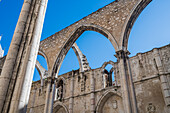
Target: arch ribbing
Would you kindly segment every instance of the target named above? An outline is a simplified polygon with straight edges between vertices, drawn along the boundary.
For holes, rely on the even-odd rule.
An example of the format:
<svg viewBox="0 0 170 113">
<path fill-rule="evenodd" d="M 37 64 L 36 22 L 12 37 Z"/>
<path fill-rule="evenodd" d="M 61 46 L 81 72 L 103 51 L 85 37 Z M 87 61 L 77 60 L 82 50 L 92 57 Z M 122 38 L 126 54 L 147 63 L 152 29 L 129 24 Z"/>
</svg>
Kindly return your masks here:
<svg viewBox="0 0 170 113">
<path fill-rule="evenodd" d="M 64 104 L 60 102 L 56 102 L 53 106 L 53 113 L 56 113 L 62 106 L 66 112 L 67 113 L 69 113 L 67 108 Z"/>
<path fill-rule="evenodd" d="M 114 89 L 110 89 L 112 90 L 108 90 L 102 95 L 97 103 L 96 109 L 96 113 L 101 113 L 101 109 L 102 109 L 106 101 L 112 96 L 117 96 L 121 98 L 122 98 L 121 93 L 114 91 Z"/>
<path fill-rule="evenodd" d="M 72 47 L 72 48 L 74 51 L 76 55 L 79 62 L 80 72 L 84 72 L 85 71 L 90 70 L 90 67 L 86 57 L 81 51 L 75 42 Z"/>
<path fill-rule="evenodd" d="M 65 43 L 60 52 L 59 55 L 58 55 L 53 67 L 52 74 L 52 76 L 58 75 L 60 67 L 61 67 L 61 64 L 64 59 L 64 58 L 68 51 L 72 46 L 75 42 L 80 36 L 83 32 L 88 31 L 95 31 L 103 35 L 107 38 L 109 39 L 113 46 L 114 46 L 115 50 L 118 50 L 118 45 L 116 41 L 112 35 L 105 29 L 101 27 L 96 25 L 91 24 L 89 25 L 82 25 L 78 27 L 77 28 L 73 33 L 71 33 L 70 37 L 68 39 Z"/>
<path fill-rule="evenodd" d="M 120 46 L 120 50 L 127 50 L 129 36 L 132 28 L 137 18 L 141 13 L 144 9 L 152 0 L 139 0 L 138 2 L 133 8 L 131 12 L 127 18 L 123 27 L 120 39 L 121 41 Z"/>
</svg>

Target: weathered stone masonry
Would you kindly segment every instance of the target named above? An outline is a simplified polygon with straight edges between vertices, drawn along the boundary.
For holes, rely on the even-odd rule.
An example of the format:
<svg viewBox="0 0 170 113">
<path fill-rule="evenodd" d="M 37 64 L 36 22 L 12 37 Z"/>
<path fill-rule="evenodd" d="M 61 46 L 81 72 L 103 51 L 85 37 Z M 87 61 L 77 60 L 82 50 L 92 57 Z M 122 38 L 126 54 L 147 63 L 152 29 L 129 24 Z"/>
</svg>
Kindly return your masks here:
<svg viewBox="0 0 170 113">
<path fill-rule="evenodd" d="M 104 66 L 99 67 L 101 68 L 94 69 L 84 72 L 84 76 L 86 76 L 86 87 L 84 91 L 81 91 L 81 87 L 80 76 L 80 69 L 73 72 L 69 72 L 65 74 L 59 76 L 57 81 L 64 80 L 64 90 L 63 97 L 62 101 L 58 100 L 54 100 L 53 112 L 56 113 L 61 113 L 59 112 L 68 113 L 70 110 L 70 99 L 73 99 L 73 113 L 81 113 L 94 111 L 98 113 L 111 113 L 116 112 L 121 113 L 125 113 L 124 107 L 122 102 L 123 96 L 122 98 L 121 83 L 121 79 L 122 81 L 121 75 L 119 71 L 119 67 L 118 62 L 107 62 L 103 65 L 111 64 L 115 65 L 113 71 L 116 84 L 117 85 L 104 88 L 103 85 L 103 75 L 102 71 Z M 130 58 L 129 59 L 132 72 L 132 76 L 135 92 L 135 96 L 137 100 L 137 107 L 139 113 L 150 113 L 153 109 L 153 112 L 158 113 L 168 113 L 170 109 L 166 104 L 164 93 L 164 89 L 168 90 L 169 85 L 167 86 L 163 85 L 161 78 L 164 75 L 166 79 L 169 84 L 170 76 L 170 69 L 169 71 L 170 65 L 170 45 L 168 45 L 160 48 L 155 48 L 152 50 L 145 53 L 138 53 L 137 55 Z M 39 113 L 43 112 L 44 106 L 45 101 L 44 100 L 46 89 L 46 84 L 44 87 L 43 92 L 41 92 L 40 87 L 40 81 L 32 83 L 32 88 L 27 112 L 29 113 L 31 108 L 33 113 Z M 155 60 L 156 56 L 154 55 L 156 50 L 160 56 L 161 62 L 164 66 L 162 74 L 158 71 L 158 66 Z M 69 87 L 73 85 L 73 90 Z M 73 91 L 73 97 L 71 93 L 69 93 Z M 94 109 L 92 107 L 94 103 Z M 73 84 L 72 79 L 74 82 Z"/>
<path fill-rule="evenodd" d="M 22 113 L 26 112 L 30 93 L 34 69 L 37 55 L 39 46 L 42 29 L 44 20 L 45 12 L 46 12 L 47 0 L 24 0 L 24 1 L 20 15 L 15 29 L 11 44 L 5 61 L 3 67 L 0 78 L 0 112 L 3 113 Z"/>
<path fill-rule="evenodd" d="M 14 34 L 6 59 L 3 66 L 0 78 L 0 113 L 25 113 L 26 111 L 29 113 L 58 113 L 62 112 L 67 113 L 103 113 L 109 113 L 113 112 L 124 113 L 169 113 L 170 111 L 170 67 L 170 45 L 160 48 L 156 48 L 151 51 L 144 53 L 140 53 L 131 58 L 128 57 L 129 53 L 127 48 L 130 31 L 136 19 L 142 11 L 152 0 L 117 0 L 73 24 L 49 37 L 42 41 L 39 46 L 40 39 L 46 8 L 48 0 L 24 0 L 23 6 Z M 98 32 L 104 35 L 112 44 L 116 52 L 117 62 L 107 61 L 103 65 L 103 66 L 97 69 L 90 69 L 87 60 L 83 55 L 76 45 L 73 45 L 82 33 L 89 30 Z M 58 73 L 63 60 L 68 51 L 72 47 L 73 47 L 79 60 L 80 70 L 73 71 L 60 76 L 58 76 Z M 46 59 L 48 67 L 48 71 L 43 69 L 39 63 L 36 64 L 36 58 L 37 54 L 41 55 Z M 41 81 L 36 82 L 32 84 L 32 82 L 33 72 L 35 64 L 41 74 Z M 104 69 L 106 64 L 111 64 L 113 67 L 108 74 Z M 107 81 L 113 71 L 115 76 L 115 81 Z M 32 85 L 32 91 L 31 89 L 31 83 Z"/>
</svg>

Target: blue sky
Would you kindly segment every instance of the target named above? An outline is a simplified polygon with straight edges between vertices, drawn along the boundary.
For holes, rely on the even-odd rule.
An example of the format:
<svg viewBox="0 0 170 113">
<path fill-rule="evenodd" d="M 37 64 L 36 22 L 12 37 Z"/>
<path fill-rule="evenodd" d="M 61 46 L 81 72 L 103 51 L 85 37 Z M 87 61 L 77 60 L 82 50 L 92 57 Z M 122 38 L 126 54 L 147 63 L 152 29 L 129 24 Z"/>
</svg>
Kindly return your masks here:
<svg viewBox="0 0 170 113">
<path fill-rule="evenodd" d="M 139 52 L 145 52 L 150 50 L 155 47 L 160 47 L 166 45 L 170 43 L 170 4 L 170 0 L 153 0 L 144 10 L 138 18 L 135 23 L 130 34 L 128 49 L 131 53 L 130 57 Z M 42 36 L 41 40 L 42 40 L 62 29 L 79 20 L 100 8 L 114 1 L 112 0 L 49 0 L 43 29 Z M 114 56 L 115 52 L 110 42 L 102 35 L 98 33 L 91 31 L 85 31 L 80 37 L 80 38 L 76 41 L 82 51 L 86 56 L 92 69 L 99 67 L 106 61 L 111 60 L 116 61 L 116 58 Z M 0 5 L 0 35 L 2 35 L 2 42 L 1 40 L 2 47 L 5 51 L 6 56 L 13 34 L 19 15 L 23 2 L 23 0 L 1 0 Z M 70 49 L 62 65 L 60 70 L 60 74 L 70 71 L 73 69 L 79 69 L 78 61 L 75 54 L 72 49 Z M 46 64 L 41 56 L 38 56 L 38 59 L 46 69 L 47 68 Z M 37 70 L 34 75 L 34 80 L 39 79 Z"/>
</svg>

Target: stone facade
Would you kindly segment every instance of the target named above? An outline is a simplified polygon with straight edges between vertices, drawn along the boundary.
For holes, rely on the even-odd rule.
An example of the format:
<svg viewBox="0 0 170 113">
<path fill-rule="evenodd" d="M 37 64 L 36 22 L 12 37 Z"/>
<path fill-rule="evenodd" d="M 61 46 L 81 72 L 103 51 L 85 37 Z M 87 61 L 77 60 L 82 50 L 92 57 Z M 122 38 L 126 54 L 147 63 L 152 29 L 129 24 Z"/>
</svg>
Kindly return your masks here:
<svg viewBox="0 0 170 113">
<path fill-rule="evenodd" d="M 103 71 L 103 65 L 99 68 L 90 70 L 83 73 L 83 75 L 86 78 L 84 82 L 85 88 L 84 92 L 81 89 L 81 78 L 81 73 L 79 69 L 73 72 L 69 72 L 59 76 L 57 79 L 56 85 L 62 79 L 64 83 L 63 92 L 63 96 L 61 100 L 54 100 L 53 111 L 55 113 L 68 113 L 69 109 L 69 101 L 71 97 L 72 99 L 71 92 L 71 88 L 70 88 L 73 79 L 73 113 L 90 113 L 91 111 L 92 102 L 91 98 L 91 94 L 94 93 L 94 99 L 95 112 L 100 113 L 125 113 L 126 110 L 124 108 L 122 99 L 123 99 L 122 95 L 121 86 L 121 75 L 119 72 L 119 67 L 118 62 L 114 62 L 114 64 L 111 62 L 107 62 L 107 64 L 111 64 L 114 65 L 114 69 L 113 69 L 116 85 L 109 86 L 104 88 L 103 83 L 104 83 L 102 69 Z M 130 66 L 131 66 L 133 82 L 135 91 L 135 95 L 137 102 L 138 113 L 170 113 L 170 105 L 166 106 L 165 98 L 163 90 L 165 87 L 169 89 L 170 85 L 162 87 L 162 82 L 160 77 L 164 75 L 166 76 L 168 81 L 170 84 L 170 45 L 159 48 L 155 48 L 152 50 L 145 53 L 138 53 L 137 55 L 130 58 Z M 44 106 L 45 102 L 44 97 L 45 99 L 46 85 L 44 85 L 43 90 L 40 90 L 41 86 L 39 81 L 32 83 L 31 93 L 27 112 L 30 113 L 31 110 L 34 113 L 43 113 Z M 157 50 L 160 56 L 161 62 L 164 66 L 163 68 L 164 74 L 161 74 L 158 69 L 158 66 L 155 60 L 155 50 Z M 94 79 L 94 86 L 92 86 L 92 82 Z M 95 89 L 93 93 L 91 87 Z M 43 81 L 46 83 L 48 80 Z"/>
<path fill-rule="evenodd" d="M 5 60 L 2 59 L 2 63 L 4 62 L 0 77 L 0 113 L 50 113 L 54 112 L 55 113 L 105 113 L 115 112 L 120 113 L 170 113 L 170 63 L 170 45 L 160 48 L 156 48 L 151 51 L 144 53 L 140 53 L 135 56 L 130 58 L 128 57 L 129 53 L 127 49 L 128 41 L 130 32 L 136 19 L 143 10 L 152 0 L 117 0 L 82 19 L 62 30 L 54 34 L 40 42 L 40 40 L 45 14 L 48 0 L 24 0 L 23 6 L 20 15 L 13 37 L 8 53 Z M 107 61 L 99 68 L 95 69 L 90 69 L 87 60 L 85 56 L 74 43 L 82 33 L 89 30 L 98 32 L 104 35 L 112 44 L 115 49 L 116 53 L 117 62 Z M 68 51 L 71 47 L 73 48 L 79 61 L 80 69 L 58 76 L 61 64 Z M 36 59 L 37 54 L 41 55 L 47 60 L 48 70 L 45 70 Z M 32 84 L 33 72 L 36 65 L 41 76 L 41 81 L 37 81 Z M 105 68 L 109 63 L 114 67 L 108 72 Z M 111 75 L 114 71 L 114 82 Z"/>
</svg>

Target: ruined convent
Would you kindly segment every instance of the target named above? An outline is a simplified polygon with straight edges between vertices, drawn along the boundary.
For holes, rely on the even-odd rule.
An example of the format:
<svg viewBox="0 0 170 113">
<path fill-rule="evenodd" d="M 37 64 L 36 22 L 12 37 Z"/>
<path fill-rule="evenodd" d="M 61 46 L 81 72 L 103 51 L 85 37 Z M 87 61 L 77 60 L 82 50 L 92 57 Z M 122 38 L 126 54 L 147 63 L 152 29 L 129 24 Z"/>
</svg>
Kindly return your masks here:
<svg viewBox="0 0 170 113">
<path fill-rule="evenodd" d="M 154 48 L 146 53 L 139 53 L 135 56 L 129 57 L 130 53 L 127 48 L 129 36 L 130 33 L 135 21 L 143 10 L 152 0 L 116 0 L 104 7 L 78 21 L 45 39 L 40 42 L 40 41 L 48 0 L 24 0 L 21 12 L 15 29 L 10 47 L 6 56 L 0 58 L 0 113 L 170 113 L 170 44 L 159 48 Z M 118 60 L 116 62 L 110 61 L 104 61 L 103 65 L 95 69 L 91 69 L 91 68 L 85 54 L 83 53 L 75 42 L 81 35 L 84 31 L 95 31 L 105 36 L 112 44 L 116 52 L 115 56 Z M 79 69 L 58 76 L 58 75 L 62 62 L 70 48 L 73 49 L 77 57 L 79 64 Z M 41 55 L 46 59 L 48 67 L 47 71 L 37 60 L 37 55 Z M 41 80 L 34 82 L 32 82 L 35 67 L 38 70 Z M 108 71 L 105 67 L 110 64 L 113 67 Z M 112 78 L 112 73 L 114 73 L 114 78 Z"/>
</svg>

